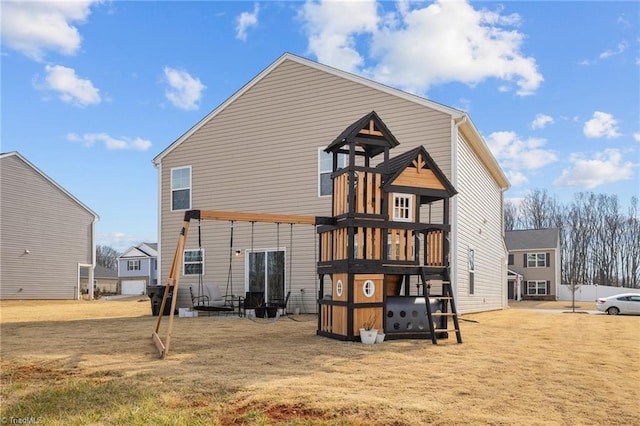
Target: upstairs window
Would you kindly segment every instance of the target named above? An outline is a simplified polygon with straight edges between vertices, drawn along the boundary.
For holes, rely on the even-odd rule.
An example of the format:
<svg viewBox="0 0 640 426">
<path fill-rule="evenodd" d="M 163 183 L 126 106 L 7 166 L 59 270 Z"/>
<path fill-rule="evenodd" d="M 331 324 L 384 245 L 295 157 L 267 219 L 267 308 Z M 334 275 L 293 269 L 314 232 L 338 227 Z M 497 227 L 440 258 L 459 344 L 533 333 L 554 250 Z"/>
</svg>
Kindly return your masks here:
<svg viewBox="0 0 640 426">
<path fill-rule="evenodd" d="M 140 260 L 128 260 L 127 263 L 127 271 L 138 271 L 141 269 L 140 266 Z"/>
<path fill-rule="evenodd" d="M 332 166 L 333 162 L 333 154 L 325 152 L 323 148 L 318 148 L 318 192 L 319 196 L 330 196 L 333 192 L 333 183 L 331 176 L 333 170 Z M 338 154 L 338 168 L 344 168 L 347 164 L 347 155 L 343 154 Z"/>
<path fill-rule="evenodd" d="M 538 268 L 547 267 L 549 263 L 548 259 L 548 255 L 545 253 L 525 253 L 525 267 L 530 268 Z"/>
<path fill-rule="evenodd" d="M 412 196 L 408 194 L 393 194 L 393 221 L 411 222 L 413 218 L 412 211 Z"/>
<path fill-rule="evenodd" d="M 176 168 L 171 169 L 171 211 L 182 210 L 187 210 L 191 208 L 191 166 Z"/>
</svg>

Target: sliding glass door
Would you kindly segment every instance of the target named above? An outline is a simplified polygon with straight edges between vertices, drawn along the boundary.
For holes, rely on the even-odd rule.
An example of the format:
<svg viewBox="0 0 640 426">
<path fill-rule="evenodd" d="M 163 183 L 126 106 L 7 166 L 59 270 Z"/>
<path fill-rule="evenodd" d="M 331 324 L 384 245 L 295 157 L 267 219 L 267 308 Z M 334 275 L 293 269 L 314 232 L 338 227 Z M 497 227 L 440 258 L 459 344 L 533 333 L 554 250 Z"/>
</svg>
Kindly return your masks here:
<svg viewBox="0 0 640 426">
<path fill-rule="evenodd" d="M 245 256 L 246 262 L 245 285 L 246 291 L 259 292 L 264 292 L 266 301 L 277 299 L 284 299 L 285 289 L 285 260 L 286 258 L 284 250 L 277 250 L 267 250 L 247 251 Z"/>
</svg>

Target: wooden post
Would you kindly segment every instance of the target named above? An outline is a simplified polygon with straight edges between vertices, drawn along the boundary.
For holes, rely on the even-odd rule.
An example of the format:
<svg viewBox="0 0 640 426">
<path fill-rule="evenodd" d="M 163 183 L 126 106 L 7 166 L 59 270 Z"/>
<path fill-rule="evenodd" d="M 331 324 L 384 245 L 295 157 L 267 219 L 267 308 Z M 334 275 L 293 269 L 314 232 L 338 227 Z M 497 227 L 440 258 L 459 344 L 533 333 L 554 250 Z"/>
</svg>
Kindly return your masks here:
<svg viewBox="0 0 640 426">
<path fill-rule="evenodd" d="M 173 261 L 165 289 L 162 301 L 155 331 L 152 336 L 154 342 L 160 354 L 161 359 L 165 359 L 169 351 L 176 304 L 177 303 L 179 283 L 180 272 L 185 244 L 189 226 L 189 220 L 185 220 L 181 231 Z M 168 295 L 173 289 L 173 295 L 171 303 L 171 311 L 169 317 L 169 321 L 166 338 L 164 343 L 159 335 L 159 331 L 162 318 Z"/>
</svg>

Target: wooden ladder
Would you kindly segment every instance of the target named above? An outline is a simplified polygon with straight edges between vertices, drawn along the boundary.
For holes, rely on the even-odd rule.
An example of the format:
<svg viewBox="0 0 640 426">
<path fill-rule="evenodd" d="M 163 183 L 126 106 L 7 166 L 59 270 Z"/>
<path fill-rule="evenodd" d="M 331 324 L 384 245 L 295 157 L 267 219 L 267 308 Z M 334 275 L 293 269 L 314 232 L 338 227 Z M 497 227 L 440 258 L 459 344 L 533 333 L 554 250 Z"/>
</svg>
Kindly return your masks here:
<svg viewBox="0 0 640 426">
<path fill-rule="evenodd" d="M 433 344 L 437 344 L 437 339 L 438 333 L 447 333 L 455 331 L 458 344 L 462 343 L 462 339 L 459 325 L 458 314 L 456 308 L 455 301 L 451 284 L 449 280 L 448 271 L 445 272 L 444 280 L 442 282 L 442 295 L 430 295 L 430 284 L 425 272 L 424 268 L 420 268 L 420 273 L 425 301 L 431 339 Z M 443 301 L 441 312 L 432 312 L 430 303 L 430 299 L 434 299 Z M 435 317 L 444 317 L 444 327 L 436 328 L 433 319 Z M 448 317 L 452 318 L 453 328 L 449 327 Z"/>
</svg>

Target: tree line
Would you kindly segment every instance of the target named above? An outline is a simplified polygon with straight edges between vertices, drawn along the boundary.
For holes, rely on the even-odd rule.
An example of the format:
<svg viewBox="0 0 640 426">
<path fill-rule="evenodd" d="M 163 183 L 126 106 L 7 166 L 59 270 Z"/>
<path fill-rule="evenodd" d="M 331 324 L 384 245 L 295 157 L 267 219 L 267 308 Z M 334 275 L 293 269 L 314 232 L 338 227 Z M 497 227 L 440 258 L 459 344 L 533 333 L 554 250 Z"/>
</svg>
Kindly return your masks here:
<svg viewBox="0 0 640 426">
<path fill-rule="evenodd" d="M 640 220 L 638 206 L 638 197 L 633 196 L 629 205 L 625 210 L 620 204 L 617 195 L 586 192 L 577 193 L 570 203 L 563 204 L 545 190 L 534 190 L 519 203 L 509 200 L 504 202 L 504 230 L 558 228 L 560 235 L 562 272 L 562 283 L 575 285 L 592 284 L 636 288 L 640 288 Z"/>
<path fill-rule="evenodd" d="M 110 246 L 102 245 L 96 245 L 96 264 L 104 267 L 108 269 L 117 270 L 117 257 L 122 254 Z"/>
</svg>

